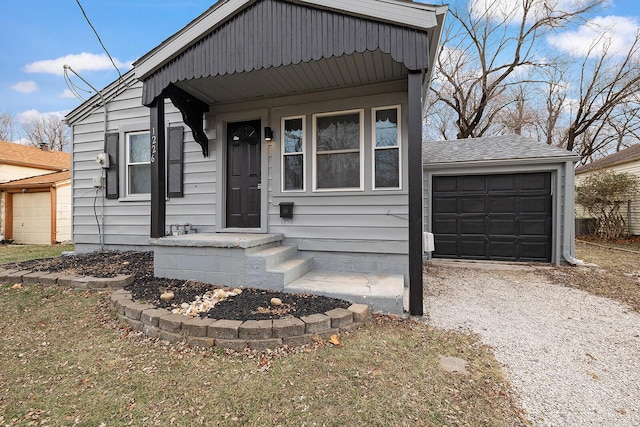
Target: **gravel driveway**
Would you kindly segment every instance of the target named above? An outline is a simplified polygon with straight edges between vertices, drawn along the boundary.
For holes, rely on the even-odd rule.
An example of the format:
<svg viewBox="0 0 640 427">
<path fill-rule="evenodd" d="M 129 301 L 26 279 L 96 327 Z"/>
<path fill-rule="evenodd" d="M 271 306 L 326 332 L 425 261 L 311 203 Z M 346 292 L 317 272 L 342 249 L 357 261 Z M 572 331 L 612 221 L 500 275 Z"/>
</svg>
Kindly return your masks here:
<svg viewBox="0 0 640 427">
<path fill-rule="evenodd" d="M 640 315 L 616 302 L 580 291 L 552 284 L 542 271 L 532 268 L 521 270 L 497 270 L 493 267 L 459 267 L 439 262 L 430 266 L 425 276 L 426 290 L 425 305 L 430 324 L 438 327 L 477 334 L 483 342 L 493 347 L 497 359 L 502 363 L 523 408 L 536 426 L 640 426 Z"/>
</svg>

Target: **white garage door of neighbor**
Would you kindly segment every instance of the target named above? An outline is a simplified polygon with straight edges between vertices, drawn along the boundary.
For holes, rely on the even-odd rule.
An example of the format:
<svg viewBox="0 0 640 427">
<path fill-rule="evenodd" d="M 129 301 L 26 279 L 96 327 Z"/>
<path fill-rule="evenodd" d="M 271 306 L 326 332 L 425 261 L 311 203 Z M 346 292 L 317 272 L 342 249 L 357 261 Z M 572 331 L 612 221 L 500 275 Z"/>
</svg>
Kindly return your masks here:
<svg viewBox="0 0 640 427">
<path fill-rule="evenodd" d="M 27 244 L 51 244 L 51 201 L 49 192 L 43 192 L 41 193 L 18 193 L 13 195 L 13 239 L 16 243 Z"/>
</svg>

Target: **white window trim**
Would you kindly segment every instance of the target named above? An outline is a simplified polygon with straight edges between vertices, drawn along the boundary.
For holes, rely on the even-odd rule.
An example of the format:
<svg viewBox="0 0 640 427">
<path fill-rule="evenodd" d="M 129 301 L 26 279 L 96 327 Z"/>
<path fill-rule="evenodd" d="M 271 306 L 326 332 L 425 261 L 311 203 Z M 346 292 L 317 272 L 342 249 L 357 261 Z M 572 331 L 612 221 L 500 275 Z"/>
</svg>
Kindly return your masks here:
<svg viewBox="0 0 640 427">
<path fill-rule="evenodd" d="M 312 115 L 312 134 L 313 178 L 313 192 L 339 192 L 360 191 L 364 191 L 364 109 L 355 109 L 351 110 L 334 111 L 323 113 L 317 113 Z M 360 187 L 332 188 L 317 188 L 317 126 L 316 119 L 319 117 L 323 117 L 350 114 L 359 113 L 359 128 L 360 138 L 358 151 L 360 159 L 360 179 L 359 177 Z M 338 150 L 333 153 L 348 152 L 354 152 L 354 150 Z"/>
<path fill-rule="evenodd" d="M 295 116 L 282 117 L 281 122 L 281 189 L 281 193 L 302 193 L 306 191 L 307 174 L 306 161 L 306 147 L 307 143 L 306 124 L 306 115 L 301 115 Z M 302 189 L 285 190 L 285 156 L 289 156 L 293 155 L 302 155 L 302 167 L 303 165 L 302 176 L 303 180 Z M 302 151 L 298 153 L 285 153 L 285 122 L 288 120 L 294 120 L 297 119 L 302 119 L 302 130 L 303 138 Z"/>
<path fill-rule="evenodd" d="M 401 124 L 402 120 L 401 111 L 401 105 L 389 105 L 391 106 L 376 107 L 371 109 L 371 127 L 372 131 L 371 136 L 371 143 L 372 151 L 371 155 L 372 173 L 372 189 L 376 191 L 386 191 L 401 190 L 403 185 L 402 178 L 402 131 Z M 376 187 L 376 179 L 375 156 L 376 150 L 393 149 L 398 148 L 399 161 L 398 165 L 399 185 L 398 187 Z M 397 146 L 391 147 L 384 147 L 376 148 L 376 112 L 382 110 L 388 110 L 391 109 L 397 109 L 398 133 Z"/>
<path fill-rule="evenodd" d="M 128 199 L 147 199 L 150 197 L 150 193 L 130 193 L 129 176 L 129 166 L 138 165 L 151 164 L 151 162 L 139 162 L 131 163 L 129 160 L 129 136 L 139 134 L 150 134 L 150 130 L 140 130 L 134 131 L 125 132 L 125 142 L 124 146 L 125 152 L 125 197 Z"/>
</svg>

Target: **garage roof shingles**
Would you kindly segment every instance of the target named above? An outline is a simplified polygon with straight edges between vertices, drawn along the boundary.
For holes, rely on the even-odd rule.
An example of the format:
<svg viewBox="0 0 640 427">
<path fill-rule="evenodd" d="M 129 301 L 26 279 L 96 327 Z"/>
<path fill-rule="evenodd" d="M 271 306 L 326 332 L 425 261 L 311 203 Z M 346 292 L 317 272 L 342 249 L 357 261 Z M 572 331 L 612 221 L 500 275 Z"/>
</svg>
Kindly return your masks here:
<svg viewBox="0 0 640 427">
<path fill-rule="evenodd" d="M 23 145 L 4 141 L 0 141 L 0 164 L 8 164 L 20 166 L 39 168 L 47 170 L 60 171 L 70 169 L 71 161 L 71 154 L 59 151 L 46 151 L 36 147 Z"/>
<path fill-rule="evenodd" d="M 502 160 L 551 159 L 577 160 L 578 156 L 570 151 L 518 135 L 500 136 L 428 142 L 423 143 L 423 164 L 475 162 Z"/>
<path fill-rule="evenodd" d="M 20 179 L 8 182 L 9 183 L 0 184 L 0 190 L 8 190 L 18 188 L 45 188 L 54 186 L 68 182 L 71 180 L 71 171 L 62 171 L 60 172 L 55 172 L 28 178 Z"/>
</svg>

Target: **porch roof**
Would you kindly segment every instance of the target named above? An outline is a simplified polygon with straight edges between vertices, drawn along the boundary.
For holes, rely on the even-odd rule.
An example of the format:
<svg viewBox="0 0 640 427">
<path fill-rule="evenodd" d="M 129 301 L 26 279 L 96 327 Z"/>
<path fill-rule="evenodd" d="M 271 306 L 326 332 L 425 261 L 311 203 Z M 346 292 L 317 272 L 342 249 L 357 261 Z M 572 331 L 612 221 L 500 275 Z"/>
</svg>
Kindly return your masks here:
<svg viewBox="0 0 640 427">
<path fill-rule="evenodd" d="M 202 15 L 135 63 L 136 77 L 144 81 L 142 104 L 150 105 L 170 84 L 174 84 L 199 99 L 209 104 L 237 99 L 301 92 L 402 78 L 408 71 L 430 70 L 447 8 L 402 0 L 312 0 L 220 0 Z M 251 72 L 251 79 L 244 78 Z"/>
</svg>

